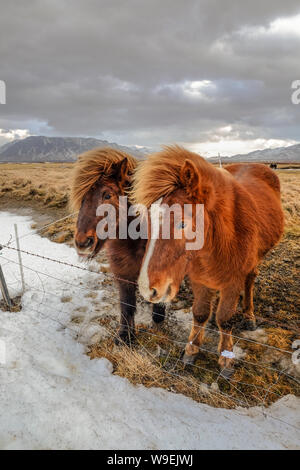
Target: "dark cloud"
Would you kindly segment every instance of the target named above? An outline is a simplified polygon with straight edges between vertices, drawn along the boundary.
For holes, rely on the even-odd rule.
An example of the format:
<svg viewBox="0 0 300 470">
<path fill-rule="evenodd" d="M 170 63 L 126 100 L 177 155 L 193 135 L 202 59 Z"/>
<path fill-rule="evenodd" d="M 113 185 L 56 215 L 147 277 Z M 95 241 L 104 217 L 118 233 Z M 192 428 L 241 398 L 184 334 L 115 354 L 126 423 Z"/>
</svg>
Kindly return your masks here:
<svg viewBox="0 0 300 470">
<path fill-rule="evenodd" d="M 53 135 L 86 135 L 102 137 L 125 144 L 156 145 L 173 141 L 194 143 L 212 141 L 223 135 L 221 128 L 231 126 L 224 138 L 238 140 L 261 139 L 299 140 L 300 107 L 291 103 L 291 82 L 300 78 L 299 62 L 300 32 L 278 22 L 278 18 L 293 18 L 300 13 L 299 2 L 270 0 L 245 2 L 229 0 L 210 1 L 156 0 L 86 0 L 79 1 L 51 0 L 24 2 L 13 0 L 8 3 L 1 0 L 0 41 L 1 78 L 7 84 L 7 105 L 0 105 L 0 129 L 27 129 L 31 132 Z"/>
</svg>

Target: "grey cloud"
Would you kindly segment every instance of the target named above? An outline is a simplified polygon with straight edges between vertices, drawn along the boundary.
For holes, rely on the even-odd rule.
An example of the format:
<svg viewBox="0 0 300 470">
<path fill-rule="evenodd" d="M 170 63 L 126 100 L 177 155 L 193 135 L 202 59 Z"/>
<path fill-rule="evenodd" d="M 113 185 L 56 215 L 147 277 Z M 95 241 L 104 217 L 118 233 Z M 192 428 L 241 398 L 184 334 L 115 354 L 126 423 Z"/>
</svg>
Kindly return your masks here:
<svg viewBox="0 0 300 470">
<path fill-rule="evenodd" d="M 34 133 L 45 133 L 53 135 L 84 135 L 97 136 L 127 144 L 156 145 L 172 141 L 197 142 L 216 138 L 219 128 L 230 124 L 233 128 L 233 136 L 246 139 L 250 132 L 256 137 L 299 140 L 298 124 L 300 115 L 300 106 L 291 105 L 291 82 L 300 77 L 299 62 L 299 37 L 250 37 L 239 32 L 246 27 L 266 26 L 276 18 L 300 13 L 299 2 L 270 0 L 246 2 L 227 0 L 220 1 L 138 0 L 39 1 L 23 2 L 14 0 L 8 3 L 1 0 L 0 37 L 1 79 L 7 83 L 7 104 L 0 107 L 0 128 L 28 128 Z M 193 99 L 182 91 L 183 83 L 196 80 L 210 80 L 216 85 L 203 91 L 204 99 Z"/>
</svg>

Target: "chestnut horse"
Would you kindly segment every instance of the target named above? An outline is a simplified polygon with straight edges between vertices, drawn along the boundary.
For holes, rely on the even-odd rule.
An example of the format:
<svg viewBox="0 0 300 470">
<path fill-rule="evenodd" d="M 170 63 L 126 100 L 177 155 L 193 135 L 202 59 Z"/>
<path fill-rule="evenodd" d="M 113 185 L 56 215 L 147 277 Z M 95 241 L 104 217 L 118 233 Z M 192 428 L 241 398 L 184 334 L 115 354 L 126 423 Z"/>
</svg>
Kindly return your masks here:
<svg viewBox="0 0 300 470">
<path fill-rule="evenodd" d="M 118 210 L 119 204 L 119 196 L 124 196 L 130 187 L 131 175 L 138 162 L 131 156 L 121 151 L 110 148 L 96 148 L 80 155 L 75 165 L 71 187 L 71 194 L 70 201 L 73 208 L 79 211 L 76 227 L 75 238 L 75 246 L 79 255 L 89 259 L 94 258 L 104 246 L 107 251 L 111 270 L 114 274 L 119 287 L 121 313 L 119 335 L 120 339 L 127 343 L 131 342 L 134 337 L 134 316 L 136 308 L 136 283 L 139 273 L 147 240 L 115 239 L 100 240 L 96 232 L 97 224 L 105 217 L 96 215 L 97 208 L 102 204 L 112 204 L 116 209 L 116 223 L 118 232 L 119 214 Z M 153 310 L 153 321 L 158 323 L 164 320 L 165 309 L 164 305 L 154 305 Z M 132 221 L 128 217 L 128 224 Z"/>
<path fill-rule="evenodd" d="M 151 302 L 170 301 L 174 298 L 185 275 L 189 277 L 194 295 L 193 312 L 193 325 L 185 350 L 184 359 L 185 363 L 193 363 L 204 338 L 204 327 L 210 316 L 212 295 L 216 290 L 220 291 L 220 299 L 216 314 L 216 320 L 220 331 L 219 354 L 219 365 L 230 375 L 233 362 L 233 345 L 232 338 L 233 316 L 236 310 L 241 290 L 244 291 L 244 315 L 251 327 L 255 326 L 255 318 L 253 308 L 253 289 L 257 266 L 264 256 L 280 239 L 283 232 L 284 218 L 280 200 L 280 183 L 275 173 L 263 164 L 232 164 L 223 169 L 217 168 L 198 155 L 177 146 L 172 146 L 152 155 L 136 169 L 131 200 L 149 207 L 156 202 L 156 210 L 162 204 L 192 204 L 192 214 L 170 229 L 170 239 L 163 239 L 164 216 L 161 212 L 156 235 L 151 240 L 149 236 L 139 279 L 139 288 L 142 295 Z M 195 204 L 203 204 L 204 224 L 203 237 L 204 243 L 202 249 L 186 250 L 185 224 L 195 231 Z M 155 223 L 148 214 L 149 227 Z M 175 220 L 172 213 L 167 224 Z M 180 231 L 182 239 L 176 239 Z"/>
</svg>

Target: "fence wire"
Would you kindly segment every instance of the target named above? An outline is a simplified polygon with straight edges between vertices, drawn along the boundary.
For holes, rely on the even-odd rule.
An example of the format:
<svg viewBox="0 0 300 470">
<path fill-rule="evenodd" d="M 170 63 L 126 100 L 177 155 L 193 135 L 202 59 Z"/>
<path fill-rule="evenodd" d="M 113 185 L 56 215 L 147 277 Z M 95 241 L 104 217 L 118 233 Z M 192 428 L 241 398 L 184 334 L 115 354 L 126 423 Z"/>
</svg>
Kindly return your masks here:
<svg viewBox="0 0 300 470">
<path fill-rule="evenodd" d="M 52 275 L 48 273 L 43 272 L 30 267 L 23 264 L 23 267 L 26 269 L 41 275 L 54 279 L 71 287 L 85 291 L 88 290 L 86 286 L 83 287 Z M 257 341 L 252 339 L 236 335 L 237 334 L 231 334 L 232 337 L 242 341 L 255 344 L 263 347 L 292 355 L 293 352 Z M 21 252 L 60 264 L 75 268 L 83 269 L 89 273 L 99 274 L 105 274 L 98 271 L 94 271 L 87 268 L 83 268 L 73 264 L 64 262 L 52 258 L 50 259 L 46 257 L 36 254 L 28 252 L 24 250 L 20 250 Z M 252 365 L 257 365 L 263 367 L 267 367 L 271 370 L 282 372 L 275 368 L 268 367 L 266 363 L 253 363 L 239 359 L 243 362 L 248 363 Z M 203 330 L 212 332 L 216 334 L 220 333 L 216 330 L 207 326 L 196 326 L 199 330 L 203 329 Z M 18 265 L 20 264 L 16 261 L 12 260 L 2 255 L 1 258 L 6 260 L 7 264 L 12 263 Z M 193 322 L 188 320 L 182 320 L 176 318 L 176 321 L 181 322 L 187 325 L 193 325 Z M 135 305 L 120 301 L 120 305 L 121 304 L 135 308 Z M 219 355 L 205 348 L 200 348 L 202 351 Z M 172 340 L 179 344 L 186 344 L 186 342 Z M 133 283 L 133 281 L 129 281 L 121 278 L 122 282 L 128 282 Z M 16 249 L 11 247 L 4 247 L 18 251 L 20 251 Z M 230 333 L 223 332 L 224 335 L 230 335 Z M 120 280 L 120 278 L 114 276 L 114 279 Z M 162 314 L 156 313 L 157 316 L 163 316 Z M 15 283 L 20 281 L 16 279 Z M 290 376 L 289 377 L 294 379 L 294 377 Z M 10 283 L 11 286 L 14 283 Z"/>
<path fill-rule="evenodd" d="M 274 390 L 279 379 L 284 376 L 299 386 L 299 380 L 284 369 L 279 369 L 266 363 L 249 361 L 245 359 L 236 357 L 234 361 L 243 363 L 244 368 L 248 366 L 267 369 L 278 374 L 277 378 L 273 383 L 266 385 L 249 383 L 222 376 L 222 372 L 217 372 L 209 368 L 196 364 L 192 366 L 194 370 L 202 371 L 215 377 L 216 384 L 222 379 L 233 388 L 242 398 L 234 397 L 220 390 L 212 390 L 209 384 L 206 384 L 210 393 L 231 401 L 240 406 L 245 407 L 251 406 L 244 392 L 238 388 L 238 384 L 250 387 L 256 391 L 261 406 L 265 406 L 269 394 L 279 397 L 283 396 L 278 391 Z M 42 300 L 29 299 L 31 304 L 37 304 L 36 309 L 31 306 L 31 310 L 55 323 L 62 329 L 68 329 L 77 339 L 82 336 L 86 323 L 76 328 L 70 325 L 70 309 L 68 308 L 57 311 L 57 305 L 54 306 L 56 318 L 50 315 L 44 310 L 53 310 L 53 305 L 48 301 L 53 297 L 62 298 L 58 293 L 46 291 L 42 278 L 49 278 L 57 281 L 63 285 L 76 290 L 95 292 L 86 285 L 82 286 L 26 265 L 22 264 L 24 269 L 34 272 L 39 279 L 42 289 L 26 284 L 29 291 L 42 293 Z M 7 262 L 2 267 L 12 264 L 19 265 L 19 263 L 3 255 L 2 250 L 7 249 L 42 259 L 46 262 L 55 263 L 92 274 L 100 275 L 104 278 L 112 280 L 110 275 L 85 267 L 72 264 L 58 259 L 46 257 L 40 254 L 18 249 L 11 246 L 14 240 L 10 240 L 6 245 L 0 245 L 1 258 Z M 293 352 L 245 337 L 234 334 L 231 336 L 237 340 L 236 346 L 242 342 L 252 344 L 287 355 L 291 356 Z M 171 369 L 163 368 L 167 374 L 183 381 L 187 377 L 182 375 L 178 371 L 179 366 L 183 368 L 185 364 L 179 356 L 173 362 Z M 165 340 L 181 348 L 187 343 L 167 336 L 164 334 L 157 334 L 152 331 L 146 330 L 147 335 L 155 337 L 158 341 Z M 44 226 L 34 232 L 30 232 L 20 237 L 20 239 L 41 231 L 53 224 L 59 222 L 75 215 L 74 213 Z M 158 360 L 140 340 L 139 335 L 137 335 L 137 343 L 154 362 Z M 199 349 L 202 353 L 211 355 L 215 358 L 219 356 L 217 352 L 201 346 Z M 264 415 L 298 429 L 296 426 L 270 414 L 262 409 Z M 202 329 L 217 336 L 220 332 L 208 326 L 199 327 L 198 335 Z M 101 327 L 112 337 L 117 338 L 117 332 L 111 328 L 109 329 L 101 323 Z M 176 322 L 186 325 L 193 325 L 192 321 L 176 318 Z M 20 282 L 14 273 L 15 280 L 8 283 L 9 288 Z M 114 279 L 135 284 L 135 282 L 120 278 L 114 277 Z M 78 303 L 68 301 L 68 306 L 78 307 Z M 136 306 L 123 302 L 119 303 L 135 308 Z M 105 290 L 105 285 L 101 285 L 101 291 Z M 199 383 L 199 394 L 203 392 Z M 171 356 L 169 351 L 167 357 L 169 361 Z M 253 374 L 248 367 L 249 375 Z M 44 330 L 39 330 L 44 334 Z"/>
</svg>

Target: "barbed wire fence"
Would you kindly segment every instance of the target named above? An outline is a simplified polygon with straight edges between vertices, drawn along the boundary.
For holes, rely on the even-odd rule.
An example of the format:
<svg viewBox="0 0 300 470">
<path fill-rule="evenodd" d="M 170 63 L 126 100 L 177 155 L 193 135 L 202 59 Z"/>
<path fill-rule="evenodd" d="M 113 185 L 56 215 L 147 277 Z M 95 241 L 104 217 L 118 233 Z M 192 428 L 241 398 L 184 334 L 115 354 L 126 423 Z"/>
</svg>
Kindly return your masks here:
<svg viewBox="0 0 300 470">
<path fill-rule="evenodd" d="M 180 356 L 172 355 L 171 348 L 175 347 L 179 350 L 183 350 L 186 342 L 174 338 L 164 331 L 156 332 L 150 327 L 144 332 L 149 337 L 154 337 L 158 345 L 161 341 L 170 343 L 170 349 L 166 352 L 164 361 L 150 350 L 142 341 L 138 332 L 136 342 L 139 349 L 169 376 L 177 380 L 187 381 L 193 376 L 193 372 L 208 374 L 211 379 L 211 383 L 199 382 L 199 396 L 208 393 L 211 397 L 215 397 L 218 402 L 223 401 L 226 406 L 234 404 L 240 414 L 244 414 L 241 408 L 249 408 L 255 401 L 263 415 L 298 429 L 295 425 L 277 417 L 271 415 L 266 407 L 270 394 L 275 400 L 283 395 L 275 388 L 281 378 L 293 383 L 295 390 L 300 390 L 300 381 L 296 376 L 290 373 L 289 367 L 277 367 L 269 362 L 264 362 L 247 360 L 247 354 L 235 355 L 235 362 L 247 369 L 247 375 L 254 378 L 254 368 L 260 376 L 261 371 L 267 370 L 278 375 L 271 383 L 257 383 L 245 382 L 237 379 L 233 376 L 229 378 L 224 375 L 214 367 L 200 365 L 200 361 L 191 367 L 191 371 L 186 372 L 186 365 Z M 101 276 L 101 292 L 107 292 L 111 294 L 112 288 L 107 288 L 104 281 L 116 279 L 126 282 L 134 283 L 125 279 L 115 277 L 109 273 L 105 273 L 91 267 L 81 266 L 20 248 L 18 243 L 16 248 L 12 244 L 22 239 L 23 244 L 26 237 L 42 231 L 46 228 L 56 223 L 74 216 L 74 213 L 46 225 L 35 231 L 29 232 L 18 238 L 16 231 L 16 238 L 11 237 L 7 243 L 0 246 L 0 262 L 2 266 L 2 270 L 10 265 L 22 266 L 22 270 L 32 272 L 38 279 L 40 286 L 26 283 L 26 275 L 22 292 L 27 291 L 41 295 L 37 299 L 30 297 L 30 309 L 38 315 L 52 321 L 58 328 L 69 331 L 75 339 L 80 341 L 83 336 L 88 323 L 74 323 L 70 317 L 70 306 L 77 312 L 79 303 L 72 301 L 73 297 L 69 297 L 66 309 L 62 301 L 62 308 L 58 310 L 57 303 L 50 302 L 54 298 L 62 300 L 62 293 L 47 290 L 47 280 L 56 280 L 62 287 L 62 292 L 69 291 L 74 295 L 78 291 L 81 295 L 95 292 L 95 287 L 91 288 L 88 283 L 83 284 L 84 278 L 77 284 L 47 272 L 47 263 L 53 263 L 83 272 L 96 275 Z M 244 350 L 253 345 L 275 352 L 288 359 L 288 363 L 292 364 L 293 351 L 273 346 L 261 341 L 237 334 L 231 335 L 235 340 L 235 348 L 239 345 L 244 345 Z M 23 263 L 20 254 L 42 260 L 46 269 L 42 270 Z M 101 321 L 100 326 L 110 338 L 121 340 L 118 336 L 116 327 L 108 327 Z M 198 351 L 212 358 L 215 363 L 219 355 L 215 349 L 201 346 Z M 219 331 L 209 326 L 199 327 L 198 334 L 203 329 L 216 339 L 219 335 Z M 22 275 L 19 279 L 14 272 L 14 280 L 7 283 L 7 290 L 22 283 Z M 181 323 L 186 327 L 194 322 L 187 319 L 176 318 L 176 323 Z M 16 252 L 18 256 L 18 261 L 9 258 L 8 252 Z M 226 387 L 222 391 L 219 386 L 220 382 L 225 383 Z M 235 395 L 229 393 L 228 388 L 234 389 Z M 135 306 L 121 301 L 122 304 L 136 308 Z M 17 302 L 22 303 L 22 299 L 18 297 Z M 45 331 L 40 329 L 41 334 L 46 335 Z M 38 352 L 38 345 L 34 345 L 37 352 Z M 97 320 L 102 316 L 96 315 Z M 115 319 L 115 326 L 119 323 Z M 129 347 L 124 344 L 120 347 Z M 255 391 L 255 400 L 252 399 Z M 294 333 L 298 332 L 291 328 Z M 181 298 L 180 294 L 176 297 Z"/>
</svg>

